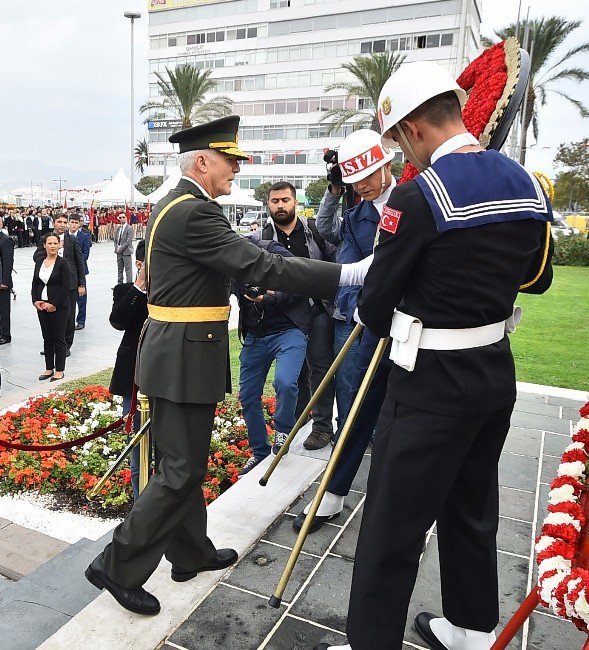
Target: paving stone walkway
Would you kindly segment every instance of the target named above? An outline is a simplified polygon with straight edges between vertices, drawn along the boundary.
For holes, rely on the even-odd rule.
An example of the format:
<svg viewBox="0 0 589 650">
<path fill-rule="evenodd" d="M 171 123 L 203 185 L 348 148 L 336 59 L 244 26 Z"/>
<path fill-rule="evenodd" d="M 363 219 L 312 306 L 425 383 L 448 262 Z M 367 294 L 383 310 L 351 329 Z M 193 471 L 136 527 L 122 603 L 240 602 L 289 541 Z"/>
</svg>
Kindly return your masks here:
<svg viewBox="0 0 589 650">
<path fill-rule="evenodd" d="M 370 458 L 367 453 L 341 517 L 309 536 L 278 611 L 267 604 L 274 590 L 295 539 L 291 523 L 317 489 L 317 482 L 275 522 L 228 576 L 213 589 L 188 618 L 165 642 L 164 647 L 170 650 L 211 650 L 221 648 L 236 650 L 308 650 L 321 641 L 337 645 L 346 644 L 345 623 L 356 541 L 360 525 Z M 537 576 L 533 554 L 533 541 L 538 533 L 545 515 L 549 482 L 555 477 L 560 455 L 570 440 L 571 425 L 577 422 L 580 402 L 520 392 L 500 466 L 500 522 L 498 538 L 498 558 L 501 601 L 501 629 L 535 583 Z M 541 650 L 571 650 L 582 647 L 585 638 L 571 623 L 560 620 L 540 606 L 509 648 Z M 436 530 L 429 534 L 409 612 L 404 648 L 423 648 L 424 644 L 410 624 L 419 611 L 441 612 Z"/>
</svg>

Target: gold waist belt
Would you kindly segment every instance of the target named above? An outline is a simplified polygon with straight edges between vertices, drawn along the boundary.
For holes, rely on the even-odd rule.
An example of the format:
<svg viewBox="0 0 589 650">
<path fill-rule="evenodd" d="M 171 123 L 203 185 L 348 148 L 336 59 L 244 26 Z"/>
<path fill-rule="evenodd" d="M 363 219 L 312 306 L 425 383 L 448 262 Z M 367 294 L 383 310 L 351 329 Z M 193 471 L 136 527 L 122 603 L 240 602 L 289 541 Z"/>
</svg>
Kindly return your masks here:
<svg viewBox="0 0 589 650">
<path fill-rule="evenodd" d="M 148 309 L 149 317 L 155 320 L 165 322 L 179 322 L 183 323 L 202 322 L 225 321 L 229 318 L 230 306 L 202 307 L 170 307 L 148 304 Z"/>
</svg>

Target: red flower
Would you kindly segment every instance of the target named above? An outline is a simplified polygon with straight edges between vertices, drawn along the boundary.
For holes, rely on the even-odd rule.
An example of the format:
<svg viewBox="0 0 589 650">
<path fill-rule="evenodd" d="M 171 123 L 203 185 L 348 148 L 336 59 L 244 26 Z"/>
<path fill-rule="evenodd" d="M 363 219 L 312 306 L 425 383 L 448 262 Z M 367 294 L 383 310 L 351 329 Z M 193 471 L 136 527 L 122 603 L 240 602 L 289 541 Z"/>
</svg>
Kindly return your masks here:
<svg viewBox="0 0 589 650">
<path fill-rule="evenodd" d="M 581 407 L 579 411 L 580 415 L 582 418 L 589 417 L 589 402 L 588 402 L 582 407 Z"/>
</svg>

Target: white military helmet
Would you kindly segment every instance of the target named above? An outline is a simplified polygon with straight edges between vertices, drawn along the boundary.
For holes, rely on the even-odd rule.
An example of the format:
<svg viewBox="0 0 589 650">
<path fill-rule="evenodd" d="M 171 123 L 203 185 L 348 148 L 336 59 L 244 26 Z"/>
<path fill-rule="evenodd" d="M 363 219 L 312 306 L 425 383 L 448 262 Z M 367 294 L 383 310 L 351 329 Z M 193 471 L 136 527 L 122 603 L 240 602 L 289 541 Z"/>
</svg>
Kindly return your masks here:
<svg viewBox="0 0 589 650">
<path fill-rule="evenodd" d="M 402 64 L 398 70 L 391 75 L 384 85 L 379 96 L 377 111 L 382 134 L 382 144 L 386 147 L 395 147 L 395 142 L 383 134 L 426 101 L 438 95 L 451 91 L 455 92 L 462 107 L 466 100 L 466 93 L 456 82 L 447 69 L 431 61 L 421 61 Z"/>
<path fill-rule="evenodd" d="M 340 167 L 343 181 L 347 183 L 356 183 L 369 175 L 393 159 L 393 152 L 381 144 L 381 137 L 377 132 L 367 129 L 360 129 L 347 136 L 340 146 L 338 154 L 338 163 Z"/>
</svg>

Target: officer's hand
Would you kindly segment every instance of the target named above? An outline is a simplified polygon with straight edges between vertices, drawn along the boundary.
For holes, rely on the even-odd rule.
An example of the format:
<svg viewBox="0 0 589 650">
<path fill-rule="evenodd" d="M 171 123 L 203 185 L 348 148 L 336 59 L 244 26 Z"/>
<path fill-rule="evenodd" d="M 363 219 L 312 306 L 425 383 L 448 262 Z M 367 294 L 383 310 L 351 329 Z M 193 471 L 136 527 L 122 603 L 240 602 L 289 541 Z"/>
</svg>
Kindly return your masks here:
<svg viewBox="0 0 589 650">
<path fill-rule="evenodd" d="M 78 289 L 78 294 L 80 297 L 84 295 L 85 295 L 86 291 L 85 287 L 81 286 L 79 286 Z"/>
<path fill-rule="evenodd" d="M 353 320 L 357 323 L 363 326 L 365 326 L 361 319 L 360 319 L 358 306 L 356 308 L 353 315 Z"/>
</svg>

